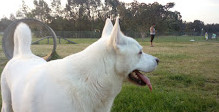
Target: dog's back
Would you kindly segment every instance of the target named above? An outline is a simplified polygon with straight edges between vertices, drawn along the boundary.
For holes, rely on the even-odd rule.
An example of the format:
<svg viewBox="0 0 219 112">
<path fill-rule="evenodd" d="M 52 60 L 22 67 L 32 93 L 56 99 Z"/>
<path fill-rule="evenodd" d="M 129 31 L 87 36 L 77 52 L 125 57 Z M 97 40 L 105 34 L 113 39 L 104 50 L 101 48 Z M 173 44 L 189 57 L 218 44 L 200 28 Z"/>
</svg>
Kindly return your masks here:
<svg viewBox="0 0 219 112">
<path fill-rule="evenodd" d="M 34 55 L 31 51 L 30 47 L 32 38 L 31 36 L 31 32 L 29 28 L 26 24 L 22 23 L 20 23 L 16 28 L 14 34 L 14 48 L 13 57 L 7 64 L 4 69 L 2 73 L 1 80 L 2 103 L 2 112 L 12 112 L 12 108 L 16 108 L 17 107 L 12 107 L 12 90 L 14 91 L 18 90 L 19 91 L 23 89 L 22 87 L 19 87 L 20 83 L 18 82 L 22 81 L 19 79 L 24 79 L 29 71 L 33 68 L 38 65 L 47 62 L 41 58 Z M 15 96 L 13 97 L 17 102 L 20 97 L 18 97 Z M 15 94 L 19 96 L 23 94 L 18 94 Z"/>
<path fill-rule="evenodd" d="M 33 54 L 31 50 L 31 42 L 32 38 L 30 28 L 24 23 L 20 23 L 16 28 L 14 34 L 14 48 L 13 57 L 7 64 L 4 69 L 3 73 L 4 75 L 6 71 L 13 71 L 18 75 L 20 71 L 24 71 L 25 68 L 27 72 L 28 70 L 28 68 L 33 68 L 33 67 L 46 62 L 45 60 Z M 11 70 L 8 70 L 9 69 Z"/>
</svg>

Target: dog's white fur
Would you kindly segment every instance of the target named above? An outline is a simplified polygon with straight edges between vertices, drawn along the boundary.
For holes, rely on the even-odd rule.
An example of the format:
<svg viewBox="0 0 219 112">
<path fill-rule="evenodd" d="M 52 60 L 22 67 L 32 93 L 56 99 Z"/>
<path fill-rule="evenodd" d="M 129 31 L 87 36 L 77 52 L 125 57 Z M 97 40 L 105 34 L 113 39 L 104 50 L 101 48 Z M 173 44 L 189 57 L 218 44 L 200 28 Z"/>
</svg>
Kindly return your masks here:
<svg viewBox="0 0 219 112">
<path fill-rule="evenodd" d="M 31 38 L 31 32 L 28 26 L 24 23 L 20 23 L 15 30 L 14 39 L 14 56 L 7 64 L 3 70 L 1 79 L 2 105 L 2 112 L 76 112 L 109 112 L 115 98 L 121 90 L 122 84 L 128 77 L 128 74 L 137 69 L 146 72 L 151 72 L 157 65 L 155 57 L 144 53 L 141 54 L 142 48 L 135 40 L 122 34 L 120 30 L 119 20 L 117 17 L 114 27 L 109 19 L 107 19 L 101 38 L 81 52 L 71 55 L 63 59 L 47 62 L 41 58 L 34 55 L 30 50 Z"/>
</svg>

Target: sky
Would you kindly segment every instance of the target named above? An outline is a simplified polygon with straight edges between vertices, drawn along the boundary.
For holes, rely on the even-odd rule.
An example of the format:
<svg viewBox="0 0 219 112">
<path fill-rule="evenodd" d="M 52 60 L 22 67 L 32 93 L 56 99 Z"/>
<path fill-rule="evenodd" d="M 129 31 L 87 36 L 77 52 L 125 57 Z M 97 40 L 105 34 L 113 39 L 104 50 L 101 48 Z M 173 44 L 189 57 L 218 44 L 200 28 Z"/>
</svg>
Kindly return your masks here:
<svg viewBox="0 0 219 112">
<path fill-rule="evenodd" d="M 141 3 L 143 2 L 146 3 L 150 3 L 157 2 L 163 5 L 164 5 L 169 2 L 174 2 L 175 4 L 174 8 L 171 9 L 171 11 L 176 11 L 180 12 L 182 16 L 182 20 L 188 22 L 192 22 L 195 20 L 200 20 L 204 22 L 205 24 L 209 24 L 218 23 L 219 25 L 219 0 L 136 0 Z M 17 10 L 22 7 L 22 0 L 0 0 L 0 18 L 5 17 L 9 17 L 12 12 L 15 16 Z M 26 4 L 30 7 L 33 7 L 33 0 L 24 0 Z M 134 0 L 119 0 L 121 1 L 129 3 L 133 1 Z M 67 0 L 61 0 L 61 1 L 64 6 Z M 44 0 L 48 3 L 52 0 Z"/>
</svg>

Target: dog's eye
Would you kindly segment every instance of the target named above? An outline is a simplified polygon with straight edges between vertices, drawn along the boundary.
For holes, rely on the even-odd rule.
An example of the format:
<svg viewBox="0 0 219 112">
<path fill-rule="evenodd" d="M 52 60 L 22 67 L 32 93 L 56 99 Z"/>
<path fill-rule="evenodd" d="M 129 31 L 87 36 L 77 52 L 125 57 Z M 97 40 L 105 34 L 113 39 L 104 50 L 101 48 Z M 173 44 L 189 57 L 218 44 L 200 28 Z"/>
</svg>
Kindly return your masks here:
<svg viewBox="0 0 219 112">
<path fill-rule="evenodd" d="M 140 51 L 139 54 L 142 54 L 142 51 Z"/>
</svg>

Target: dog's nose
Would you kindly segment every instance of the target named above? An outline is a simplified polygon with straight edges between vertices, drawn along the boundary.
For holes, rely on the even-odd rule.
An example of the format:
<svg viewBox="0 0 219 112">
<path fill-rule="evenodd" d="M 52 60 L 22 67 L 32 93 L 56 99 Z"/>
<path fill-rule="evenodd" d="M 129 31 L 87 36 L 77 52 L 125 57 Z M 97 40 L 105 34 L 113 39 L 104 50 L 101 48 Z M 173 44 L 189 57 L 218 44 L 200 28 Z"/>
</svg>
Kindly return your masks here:
<svg viewBox="0 0 219 112">
<path fill-rule="evenodd" d="M 155 59 L 158 65 L 159 62 L 159 59 L 158 58 Z"/>
</svg>

